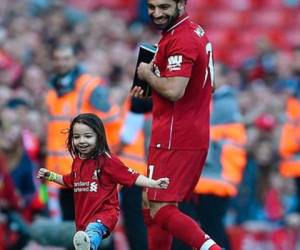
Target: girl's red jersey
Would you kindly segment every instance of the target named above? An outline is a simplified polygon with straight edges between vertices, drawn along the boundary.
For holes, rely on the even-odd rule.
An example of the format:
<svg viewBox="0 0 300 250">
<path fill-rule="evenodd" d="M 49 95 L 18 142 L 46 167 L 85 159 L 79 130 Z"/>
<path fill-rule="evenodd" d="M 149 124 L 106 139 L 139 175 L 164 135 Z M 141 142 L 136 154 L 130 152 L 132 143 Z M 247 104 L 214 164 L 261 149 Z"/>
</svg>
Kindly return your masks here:
<svg viewBox="0 0 300 250">
<path fill-rule="evenodd" d="M 85 230 L 86 226 L 91 222 L 100 221 L 106 226 L 107 226 L 110 232 L 113 230 L 117 222 L 120 208 L 119 207 L 117 185 L 120 184 L 126 186 L 130 186 L 134 184 L 139 174 L 124 165 L 115 155 L 106 153 L 101 155 L 96 159 L 81 159 L 77 157 L 73 160 L 72 171 L 69 175 L 63 175 L 63 180 L 66 186 L 73 189 L 74 193 L 75 211 L 75 221 L 77 230 Z"/>
</svg>

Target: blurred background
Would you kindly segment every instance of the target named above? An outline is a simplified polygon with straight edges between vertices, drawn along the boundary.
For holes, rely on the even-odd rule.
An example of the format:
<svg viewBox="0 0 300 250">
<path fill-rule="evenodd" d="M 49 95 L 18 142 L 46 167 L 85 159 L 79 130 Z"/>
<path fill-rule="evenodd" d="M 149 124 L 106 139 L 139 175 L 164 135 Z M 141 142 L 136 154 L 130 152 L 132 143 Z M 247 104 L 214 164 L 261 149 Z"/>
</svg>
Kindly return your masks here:
<svg viewBox="0 0 300 250">
<path fill-rule="evenodd" d="M 127 98 L 132 83 L 138 50 L 140 43 L 157 43 L 160 36 L 151 26 L 147 17 L 146 0 L 0 0 L 0 6 L 0 217 L 0 249 L 68 249 L 67 242 L 72 236 L 73 228 L 71 224 L 60 222 L 53 223 L 49 210 L 47 185 L 36 180 L 35 176 L 38 168 L 44 166 L 45 156 L 46 133 L 45 129 L 49 120 L 46 109 L 45 96 L 49 88 L 49 80 L 53 72 L 51 57 L 51 49 L 55 43 L 70 44 L 76 48 L 78 61 L 88 72 L 102 77 L 109 90 L 111 100 L 121 107 Z M 216 81 L 224 82 L 235 91 L 239 108 L 246 131 L 247 141 L 244 146 L 247 160 L 243 172 L 242 179 L 238 186 L 238 193 L 232 197 L 224 219 L 232 250 L 293 250 L 300 249 L 300 211 L 299 206 L 300 192 L 300 161 L 296 161 L 300 151 L 300 0 L 188 0 L 187 9 L 191 17 L 204 28 L 213 46 L 215 63 L 227 68 L 216 73 Z M 102 248 L 121 250 L 130 249 L 121 218 L 119 225 Z M 55 237 L 54 232 L 61 236 L 60 240 Z M 287 162 L 288 167 L 279 167 Z M 288 172 L 290 168 L 299 170 Z"/>
</svg>

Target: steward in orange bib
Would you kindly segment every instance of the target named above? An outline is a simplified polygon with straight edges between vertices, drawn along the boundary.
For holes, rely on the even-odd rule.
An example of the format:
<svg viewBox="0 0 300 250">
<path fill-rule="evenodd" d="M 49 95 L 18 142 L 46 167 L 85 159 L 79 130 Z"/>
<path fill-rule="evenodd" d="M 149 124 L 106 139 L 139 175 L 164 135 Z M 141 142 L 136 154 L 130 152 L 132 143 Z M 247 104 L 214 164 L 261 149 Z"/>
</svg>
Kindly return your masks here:
<svg viewBox="0 0 300 250">
<path fill-rule="evenodd" d="M 50 83 L 51 85 L 47 95 L 46 101 L 49 117 L 47 132 L 46 157 L 46 168 L 52 171 L 58 172 L 60 174 L 65 174 L 70 173 L 72 160 L 66 149 L 66 130 L 69 126 L 71 119 L 80 113 L 85 113 L 89 112 L 94 113 L 100 117 L 104 123 L 110 146 L 114 148 L 114 143 L 118 142 L 118 135 L 121 123 L 119 115 L 119 107 L 111 103 L 109 97 L 109 92 L 103 79 L 86 73 L 82 67 L 77 64 L 74 48 L 70 45 L 59 45 L 53 49 L 52 54 L 54 75 Z M 67 215 L 72 210 L 63 208 L 64 204 L 61 204 L 63 213 L 66 213 L 64 217 L 71 218 Z M 60 200 L 62 202 L 70 205 L 73 202 Z"/>
<path fill-rule="evenodd" d="M 300 159 L 300 64 L 299 66 L 299 74 L 298 81 L 294 85 L 288 86 L 290 93 L 286 103 L 285 121 L 281 129 L 281 133 L 279 143 L 279 153 L 281 158 L 279 164 L 279 169 L 280 173 L 283 177 L 295 179 L 296 196 L 298 200 L 295 209 L 290 213 L 286 215 L 286 221 L 288 225 L 299 227 L 300 225 Z M 299 49 L 299 56 L 300 54 L 300 47 Z"/>
<path fill-rule="evenodd" d="M 279 145 L 279 152 L 281 157 L 281 161 L 279 165 L 279 169 L 281 174 L 285 177 L 293 178 L 297 177 L 298 179 L 300 176 L 300 117 L 300 100 L 295 97 L 291 96 L 287 101 L 286 106 L 286 120 L 282 127 Z"/>
<path fill-rule="evenodd" d="M 146 175 L 147 171 L 146 168 L 147 142 L 150 136 L 150 132 L 147 128 L 150 130 L 151 116 L 152 103 L 151 99 L 145 99 L 145 100 L 132 97 L 124 102 L 124 122 L 120 132 L 120 142 L 118 150 L 118 155 L 125 165 L 133 169 L 139 173 Z M 123 187 L 121 190 L 121 208 L 123 213 L 124 227 L 129 244 L 130 249 L 147 249 L 147 241 L 146 228 L 144 224 L 142 213 L 142 188 L 138 187 L 133 187 L 129 188 Z"/>
<path fill-rule="evenodd" d="M 236 95 L 236 90 L 228 84 L 227 74 L 229 69 L 225 66 L 221 64 L 216 64 L 216 83 L 217 87 L 212 100 L 210 145 L 206 162 L 201 175 L 194 191 L 198 196 L 198 211 L 200 224 L 207 233 L 220 245 L 226 249 L 230 249 L 228 238 L 223 223 L 229 204 L 230 199 L 238 194 L 238 187 L 242 179 L 245 166 L 246 166 L 247 156 L 245 146 L 247 138 L 245 126 L 242 121 L 242 117 Z"/>
</svg>

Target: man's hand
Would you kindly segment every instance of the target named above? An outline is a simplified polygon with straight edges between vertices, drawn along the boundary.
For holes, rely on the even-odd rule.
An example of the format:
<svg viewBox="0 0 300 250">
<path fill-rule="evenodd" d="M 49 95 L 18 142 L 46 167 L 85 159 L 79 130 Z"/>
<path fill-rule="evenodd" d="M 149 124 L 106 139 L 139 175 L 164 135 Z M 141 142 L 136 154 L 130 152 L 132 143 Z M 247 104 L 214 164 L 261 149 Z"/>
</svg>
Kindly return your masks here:
<svg viewBox="0 0 300 250">
<path fill-rule="evenodd" d="M 154 76 L 153 69 L 153 62 L 152 60 L 149 64 L 147 63 L 141 62 L 138 67 L 137 70 L 137 74 L 139 79 L 145 81 L 150 85 L 151 80 L 149 79 Z M 146 98 L 142 95 L 144 94 L 144 90 L 140 86 L 136 86 L 130 90 L 132 91 L 130 92 L 131 96 L 138 98 Z"/>
<path fill-rule="evenodd" d="M 143 95 L 144 91 L 143 90 L 140 86 L 136 86 L 132 88 L 130 92 L 131 96 L 138 98 L 145 98 Z"/>
<path fill-rule="evenodd" d="M 138 67 L 137 72 L 137 76 L 138 74 L 139 79 L 146 81 L 150 80 L 149 79 L 149 76 L 153 74 L 153 59 L 149 64 L 147 63 L 141 62 Z"/>
</svg>

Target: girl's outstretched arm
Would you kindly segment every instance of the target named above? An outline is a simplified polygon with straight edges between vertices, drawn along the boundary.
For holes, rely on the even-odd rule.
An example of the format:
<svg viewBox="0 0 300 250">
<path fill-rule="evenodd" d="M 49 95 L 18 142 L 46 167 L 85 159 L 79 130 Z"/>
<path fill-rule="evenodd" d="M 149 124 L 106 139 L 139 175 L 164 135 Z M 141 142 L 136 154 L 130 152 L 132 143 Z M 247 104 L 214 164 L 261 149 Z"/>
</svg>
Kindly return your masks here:
<svg viewBox="0 0 300 250">
<path fill-rule="evenodd" d="M 40 168 L 37 174 L 37 178 L 46 179 L 46 180 L 54 182 L 61 185 L 65 186 L 65 184 L 64 184 L 62 175 L 56 173 L 48 170 L 44 168 Z"/>
<path fill-rule="evenodd" d="M 135 185 L 145 187 L 152 188 L 167 189 L 167 188 L 169 184 L 169 178 L 162 178 L 155 180 L 149 178 L 143 175 L 139 175 L 135 183 Z"/>
</svg>

